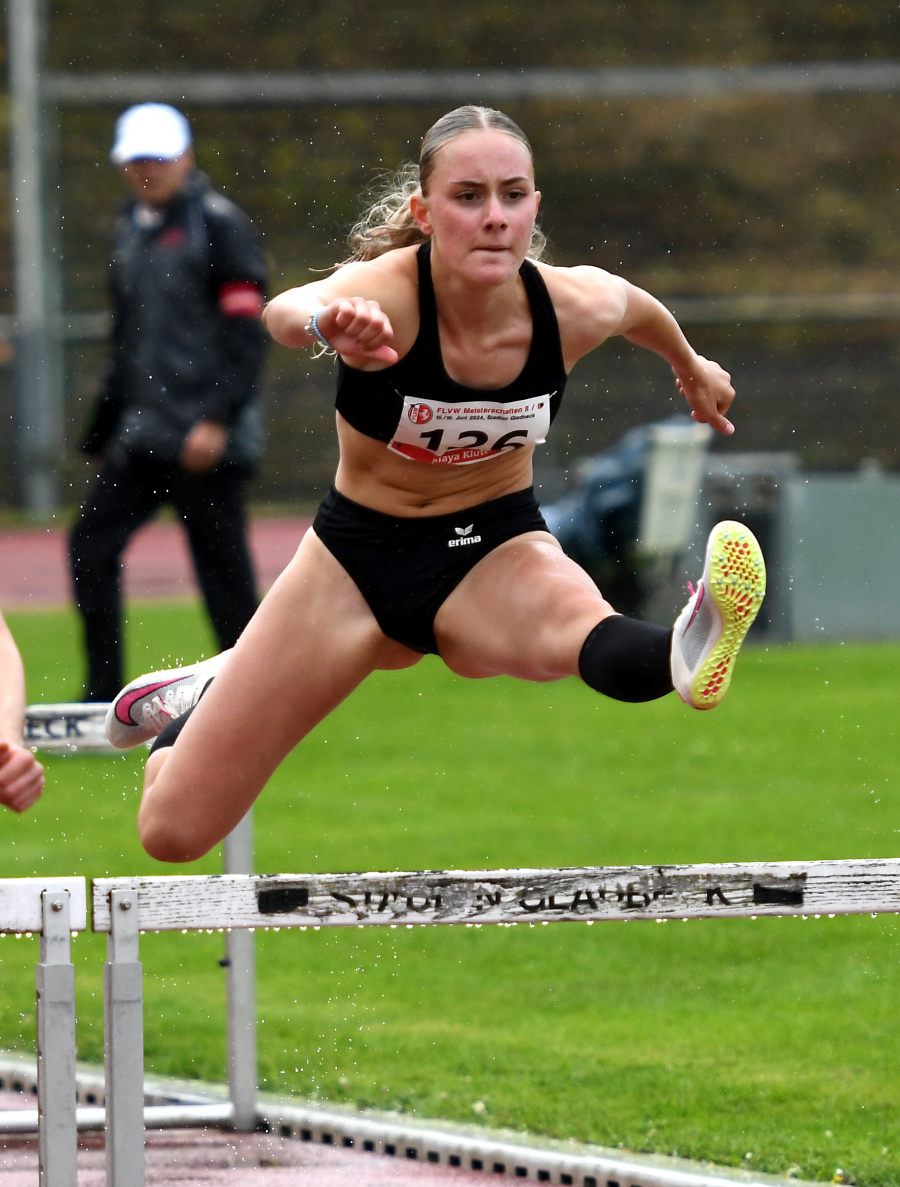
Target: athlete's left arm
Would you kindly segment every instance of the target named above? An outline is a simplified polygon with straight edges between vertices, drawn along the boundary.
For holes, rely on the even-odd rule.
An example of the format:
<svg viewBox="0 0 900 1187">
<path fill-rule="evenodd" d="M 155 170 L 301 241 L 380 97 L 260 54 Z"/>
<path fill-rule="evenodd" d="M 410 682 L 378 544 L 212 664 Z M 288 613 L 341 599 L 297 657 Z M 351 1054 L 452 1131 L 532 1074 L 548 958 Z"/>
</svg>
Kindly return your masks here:
<svg viewBox="0 0 900 1187">
<path fill-rule="evenodd" d="M 672 314 L 652 295 L 623 279 L 595 267 L 556 268 L 540 265 L 557 314 L 567 369 L 609 337 L 619 335 L 662 356 L 672 367 L 677 386 L 690 405 L 694 419 L 708 423 L 723 434 L 731 434 L 735 428 L 725 416 L 735 396 L 730 375 L 716 363 L 696 354 Z"/>
</svg>

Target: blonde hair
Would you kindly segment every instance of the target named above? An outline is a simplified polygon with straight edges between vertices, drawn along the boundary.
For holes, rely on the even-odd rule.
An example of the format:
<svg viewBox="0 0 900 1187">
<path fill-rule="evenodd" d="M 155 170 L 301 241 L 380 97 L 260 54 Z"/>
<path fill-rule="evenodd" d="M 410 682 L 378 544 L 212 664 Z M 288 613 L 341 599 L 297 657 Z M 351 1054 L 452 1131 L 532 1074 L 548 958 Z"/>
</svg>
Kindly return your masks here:
<svg viewBox="0 0 900 1187">
<path fill-rule="evenodd" d="M 533 159 L 533 150 L 524 132 L 510 117 L 495 109 L 471 105 L 458 108 L 442 116 L 428 131 L 423 138 L 418 166 L 409 161 L 388 177 L 375 190 L 374 199 L 361 217 L 353 226 L 349 235 L 350 255 L 343 263 L 371 260 L 391 250 L 425 242 L 427 238 L 420 230 L 410 210 L 410 198 L 416 194 L 427 195 L 429 181 L 434 170 L 437 152 L 453 138 L 467 131 L 482 129 L 494 129 L 513 136 L 524 145 Z M 535 225 L 528 255 L 533 261 L 544 258 L 548 241 L 539 227 Z"/>
</svg>

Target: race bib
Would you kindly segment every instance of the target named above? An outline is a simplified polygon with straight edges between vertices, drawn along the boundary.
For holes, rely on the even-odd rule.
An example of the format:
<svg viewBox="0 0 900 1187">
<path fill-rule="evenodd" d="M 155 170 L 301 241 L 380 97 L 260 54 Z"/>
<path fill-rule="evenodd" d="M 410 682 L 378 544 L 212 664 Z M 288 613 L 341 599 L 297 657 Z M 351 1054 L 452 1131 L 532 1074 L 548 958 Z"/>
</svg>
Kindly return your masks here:
<svg viewBox="0 0 900 1187">
<path fill-rule="evenodd" d="M 388 449 L 411 460 L 432 464 L 451 465 L 470 464 L 491 459 L 511 450 L 544 443 L 550 424 L 550 401 L 552 393 L 511 403 L 480 400 L 476 402 L 447 404 L 437 400 L 417 400 L 405 396 L 402 413 Z"/>
</svg>

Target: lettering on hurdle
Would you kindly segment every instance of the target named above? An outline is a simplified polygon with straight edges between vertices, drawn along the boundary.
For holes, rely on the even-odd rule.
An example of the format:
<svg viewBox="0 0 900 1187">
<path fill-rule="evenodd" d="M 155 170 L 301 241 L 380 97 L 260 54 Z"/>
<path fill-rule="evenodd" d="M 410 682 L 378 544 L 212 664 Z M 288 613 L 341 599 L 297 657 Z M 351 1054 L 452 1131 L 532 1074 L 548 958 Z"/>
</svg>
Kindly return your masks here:
<svg viewBox="0 0 900 1187">
<path fill-rule="evenodd" d="M 94 880 L 94 927 L 102 932 L 109 929 L 108 893 L 126 887 L 139 894 L 141 929 L 168 930 L 219 928 L 382 926 L 404 923 L 419 925 L 609 921 L 642 918 L 708 918 L 900 911 L 900 862 L 893 860 L 827 862 L 567 868 L 543 870 L 455 871 L 296 875 L 223 875 Z"/>
<path fill-rule="evenodd" d="M 61 752 L 82 751 L 114 752 L 106 736 L 104 727 L 108 703 L 79 703 L 36 704 L 26 707 L 24 737 L 25 744 L 40 750 Z"/>
</svg>

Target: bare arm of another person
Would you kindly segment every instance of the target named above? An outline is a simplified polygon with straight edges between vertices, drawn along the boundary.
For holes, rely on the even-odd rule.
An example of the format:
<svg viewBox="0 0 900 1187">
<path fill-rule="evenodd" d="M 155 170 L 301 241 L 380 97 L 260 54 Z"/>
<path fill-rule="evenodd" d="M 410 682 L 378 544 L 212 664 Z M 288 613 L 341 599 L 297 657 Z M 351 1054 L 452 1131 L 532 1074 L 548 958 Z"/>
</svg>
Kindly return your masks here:
<svg viewBox="0 0 900 1187">
<path fill-rule="evenodd" d="M 23 812 L 40 797 L 44 784 L 44 770 L 31 751 L 22 746 L 25 705 L 25 683 L 23 666 L 17 647 L 5 622 L 0 614 L 0 802 L 16 812 Z"/>
<path fill-rule="evenodd" d="M 590 266 L 563 269 L 541 266 L 542 271 L 558 314 L 567 368 L 611 336 L 619 335 L 662 356 L 671 366 L 679 390 L 690 405 L 694 419 L 709 424 L 725 435 L 733 433 L 734 427 L 725 415 L 735 397 L 730 375 L 718 364 L 696 354 L 672 314 L 653 296 L 625 280 Z"/>
</svg>

